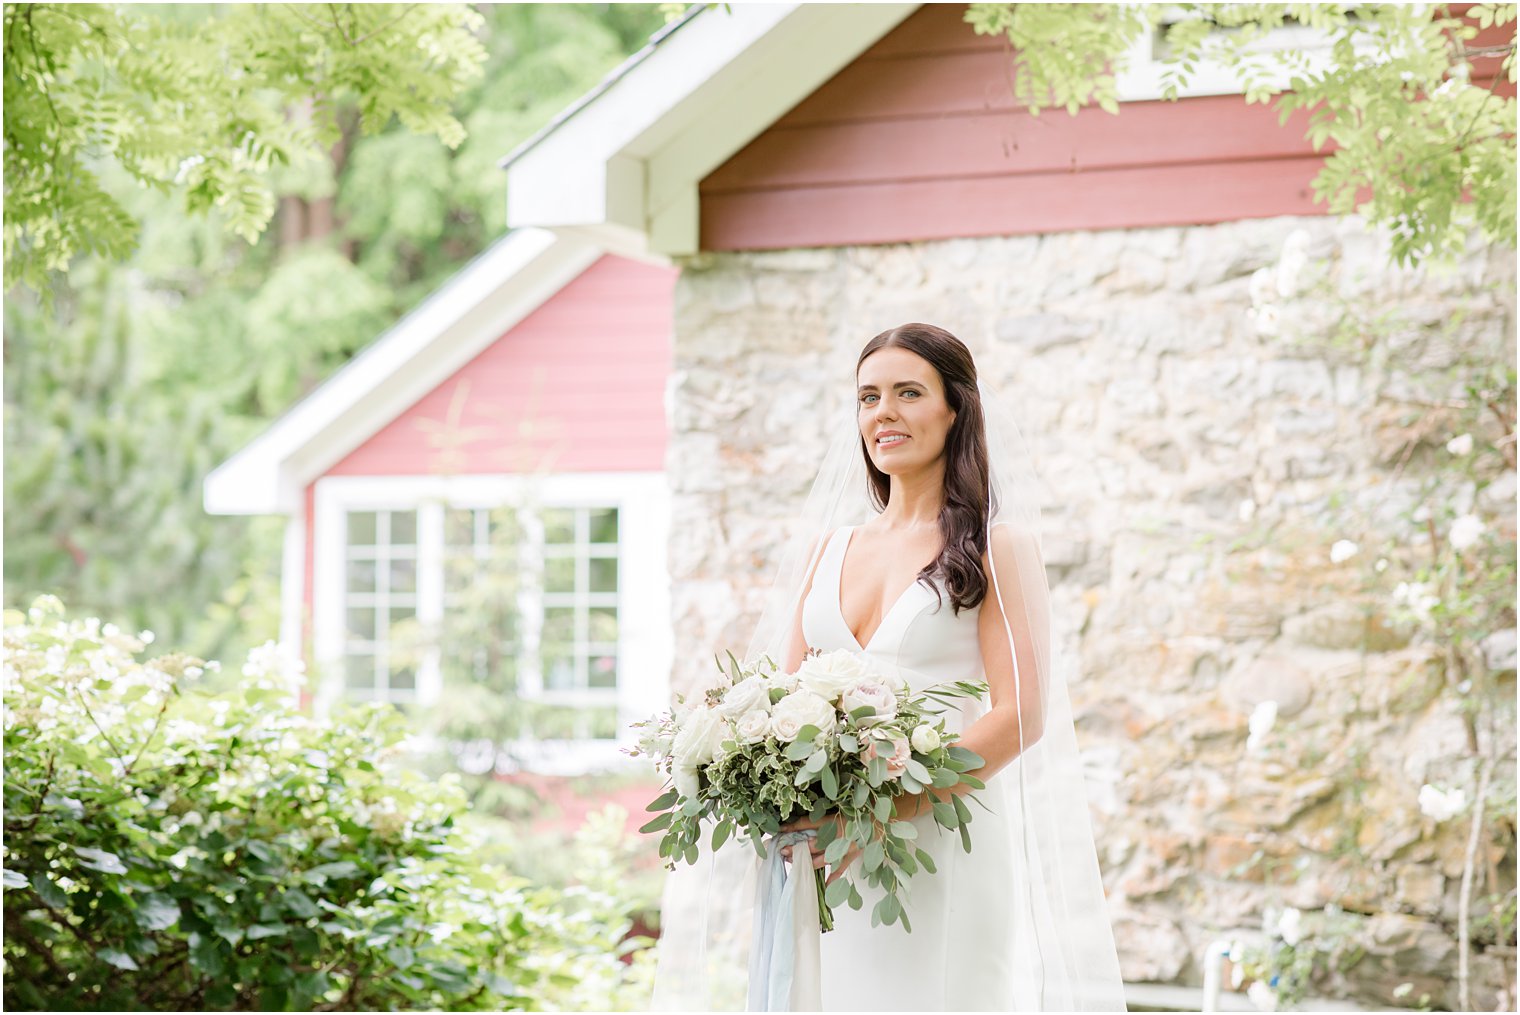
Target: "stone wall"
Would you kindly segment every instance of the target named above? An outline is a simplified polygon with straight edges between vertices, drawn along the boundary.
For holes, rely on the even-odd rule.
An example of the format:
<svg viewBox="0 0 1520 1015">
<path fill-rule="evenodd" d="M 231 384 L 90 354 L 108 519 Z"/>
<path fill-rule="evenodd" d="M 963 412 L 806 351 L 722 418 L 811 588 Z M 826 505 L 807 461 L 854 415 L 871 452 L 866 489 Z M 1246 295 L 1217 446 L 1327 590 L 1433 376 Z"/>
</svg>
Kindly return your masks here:
<svg viewBox="0 0 1520 1015">
<path fill-rule="evenodd" d="M 1369 952 L 1339 989 L 1376 1004 L 1454 1003 L 1456 906 L 1467 822 L 1435 823 L 1415 803 L 1424 782 L 1462 783 L 1468 749 L 1456 694 L 1443 692 L 1435 647 L 1377 607 L 1375 547 L 1411 539 L 1407 516 L 1445 439 L 1440 405 L 1458 395 L 1447 369 L 1465 358 L 1513 364 L 1515 253 L 1477 244 L 1450 274 L 1388 268 L 1384 246 L 1355 220 L 1305 217 L 1174 228 L 700 256 L 686 261 L 677 291 L 668 472 L 673 488 L 671 563 L 678 689 L 705 673 L 715 650 L 743 648 L 768 577 L 782 518 L 803 499 L 826 440 L 826 412 L 848 402 L 858 350 L 879 330 L 914 319 L 942 325 L 971 346 L 981 372 L 1015 405 L 1057 504 L 1044 518 L 1058 636 L 1077 665 L 1070 684 L 1105 876 L 1128 980 L 1200 983 L 1202 951 L 1214 937 L 1260 933 L 1282 907 L 1369 915 L 1359 931 Z M 1477 955 L 1475 1002 L 1514 978 L 1513 953 L 1494 948 Z M 1514 538 L 1514 473 L 1508 471 L 1477 505 Z M 1248 718 L 1263 700 L 1277 702 L 1277 722 L 1247 750 Z M 1345 536 L 1364 549 L 1334 564 L 1328 549 Z M 1513 648 L 1494 677 L 1513 697 Z M 1497 857 L 1501 880 L 1513 887 L 1512 857 Z M 1513 706 L 1501 732 L 1513 758 Z M 1445 494 L 1473 509 L 1472 487 Z M 1389 990 L 1407 980 L 1415 989 L 1402 1003 Z"/>
</svg>

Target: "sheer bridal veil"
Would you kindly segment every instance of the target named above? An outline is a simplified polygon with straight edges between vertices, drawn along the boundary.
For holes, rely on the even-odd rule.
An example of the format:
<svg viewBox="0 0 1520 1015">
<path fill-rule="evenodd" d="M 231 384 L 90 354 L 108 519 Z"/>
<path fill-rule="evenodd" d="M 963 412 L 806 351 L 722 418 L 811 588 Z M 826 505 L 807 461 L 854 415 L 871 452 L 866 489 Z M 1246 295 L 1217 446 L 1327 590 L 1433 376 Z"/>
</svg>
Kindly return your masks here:
<svg viewBox="0 0 1520 1015">
<path fill-rule="evenodd" d="M 991 544 L 997 527 L 999 544 L 1013 549 L 993 560 L 982 610 L 1005 604 L 1002 622 L 1025 749 L 977 795 L 994 814 L 972 804 L 972 851 L 979 823 L 1005 813 L 1015 836 L 1013 894 L 1006 903 L 1015 915 L 1011 960 L 1020 980 L 1015 998 L 988 998 L 988 1008 L 1051 1011 L 1125 1011 L 1122 981 L 1095 848 L 1067 688 L 1068 651 L 1052 642 L 1048 588 L 1040 541 L 1039 483 L 1014 416 L 987 384 L 976 381 L 977 406 L 954 403 L 956 426 L 981 427 L 986 445 L 986 487 L 979 513 L 985 515 L 978 555 Z M 653 1010 L 743 1010 L 747 1000 L 749 947 L 759 859 L 746 837 L 734 836 L 713 852 L 708 831 L 695 865 L 680 863 L 665 877 Z M 784 660 L 800 615 L 807 579 L 824 548 L 823 535 L 840 526 L 863 524 L 882 509 L 874 500 L 851 384 L 840 378 L 848 397 L 839 407 L 830 442 L 804 505 L 791 521 L 770 589 L 743 659 Z M 906 934 L 899 923 L 875 928 L 875 934 Z M 947 975 L 925 962 L 923 976 Z"/>
</svg>

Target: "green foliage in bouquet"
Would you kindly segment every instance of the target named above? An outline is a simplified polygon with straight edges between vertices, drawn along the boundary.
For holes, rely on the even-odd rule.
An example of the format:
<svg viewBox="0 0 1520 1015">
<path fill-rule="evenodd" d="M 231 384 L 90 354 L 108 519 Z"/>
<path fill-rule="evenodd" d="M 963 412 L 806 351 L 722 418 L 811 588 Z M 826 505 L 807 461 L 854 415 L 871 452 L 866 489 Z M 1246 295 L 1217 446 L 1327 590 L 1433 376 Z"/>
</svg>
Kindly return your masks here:
<svg viewBox="0 0 1520 1015">
<path fill-rule="evenodd" d="M 635 726 L 646 730 L 633 754 L 654 755 L 657 768 L 672 775 L 673 785 L 647 808 L 661 813 L 641 828 L 645 832 L 664 831 L 659 850 L 671 869 L 678 860 L 695 863 L 704 820 L 712 819 L 711 848 L 717 850 L 734 834 L 749 836 L 758 854 L 766 855 L 765 836 L 779 834 L 782 824 L 805 817 L 815 822 L 836 813 L 843 823 L 823 822 L 816 839 L 829 866 L 840 864 L 853 843 L 860 848 L 864 878 L 884 893 L 872 912 L 872 926 L 900 920 L 906 931 L 912 926 L 897 893 L 904 880 L 920 872 L 936 873 L 931 854 L 915 844 L 917 825 L 894 817 L 894 798 L 902 794 L 946 790 L 963 783 L 975 791 L 986 787 L 971 772 L 984 766 L 984 758 L 959 745 L 938 716 L 954 698 L 977 698 L 988 692 L 985 682 L 949 681 L 915 693 L 873 671 L 859 653 L 810 654 L 795 674 L 782 674 L 769 656 L 742 667 L 730 652 L 717 685 L 704 690 L 699 699 Z M 844 876 L 827 885 L 822 869 L 815 872 L 822 929 L 832 929 L 832 908 L 844 902 L 859 911 L 865 901 L 857 885 Z M 971 811 L 962 794 L 950 793 L 946 801 L 931 793 L 933 821 L 960 834 L 963 850 L 971 851 Z M 875 684 L 887 692 L 876 704 L 859 704 L 858 684 Z M 818 721 L 797 723 L 811 708 Z"/>
<path fill-rule="evenodd" d="M 540 1010 L 573 1001 L 578 984 L 626 979 L 621 954 L 646 942 L 625 938 L 627 922 L 592 924 L 568 891 L 541 888 L 480 861 L 481 848 L 456 778 L 428 779 L 396 763 L 404 744 L 403 716 L 387 705 L 363 705 L 324 721 L 297 712 L 289 672 L 272 650 L 252 655 L 235 690 L 214 695 L 196 684 L 215 665 L 177 652 L 139 661 L 146 640 L 91 619 L 66 621 L 59 600 L 41 596 L 27 613 L 5 612 L 4 1004 L 31 1010 Z"/>
</svg>

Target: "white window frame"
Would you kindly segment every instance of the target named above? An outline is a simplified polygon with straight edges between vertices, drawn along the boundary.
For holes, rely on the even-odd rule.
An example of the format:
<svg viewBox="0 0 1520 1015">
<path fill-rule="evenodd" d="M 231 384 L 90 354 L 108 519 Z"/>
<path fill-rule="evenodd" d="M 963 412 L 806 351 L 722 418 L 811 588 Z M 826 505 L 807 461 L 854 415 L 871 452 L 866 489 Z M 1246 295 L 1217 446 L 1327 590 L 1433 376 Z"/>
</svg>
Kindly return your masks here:
<svg viewBox="0 0 1520 1015">
<path fill-rule="evenodd" d="M 437 625 L 443 618 L 444 507 L 490 508 L 531 501 L 540 507 L 614 507 L 618 509 L 618 679 L 615 693 L 618 733 L 616 740 L 545 740 L 507 745 L 535 771 L 572 773 L 610 767 L 631 767 L 639 761 L 621 752 L 637 740 L 628 725 L 667 706 L 673 645 L 666 552 L 669 527 L 669 492 L 664 472 L 598 472 L 533 476 L 484 475 L 330 476 L 317 480 L 314 490 L 313 656 L 320 678 L 312 701 L 315 714 L 325 716 L 344 693 L 345 516 L 350 511 L 416 510 L 418 535 L 417 618 L 423 625 Z M 436 702 L 443 689 L 438 649 L 425 652 L 416 677 L 416 701 L 424 707 Z M 523 617 L 537 618 L 536 591 L 527 590 Z M 530 678 L 522 696 L 535 696 Z"/>
<path fill-rule="evenodd" d="M 1159 31 L 1181 19 L 1181 11 L 1172 7 L 1163 14 L 1161 23 L 1155 28 L 1142 34 L 1132 45 L 1127 53 L 1126 70 L 1116 77 L 1117 98 L 1122 102 L 1159 100 L 1163 98 L 1163 73 L 1166 66 L 1157 58 L 1156 47 Z M 1329 37 L 1319 30 L 1300 25 L 1286 25 L 1270 31 L 1246 46 L 1246 53 L 1270 53 L 1277 50 L 1295 48 L 1305 50 L 1310 69 L 1317 70 L 1329 65 L 1331 53 Z M 1245 86 L 1238 71 L 1210 58 L 1198 60 L 1186 84 L 1177 89 L 1176 98 L 1245 93 Z M 1264 78 L 1280 88 L 1287 88 L 1291 74 L 1274 70 Z"/>
</svg>

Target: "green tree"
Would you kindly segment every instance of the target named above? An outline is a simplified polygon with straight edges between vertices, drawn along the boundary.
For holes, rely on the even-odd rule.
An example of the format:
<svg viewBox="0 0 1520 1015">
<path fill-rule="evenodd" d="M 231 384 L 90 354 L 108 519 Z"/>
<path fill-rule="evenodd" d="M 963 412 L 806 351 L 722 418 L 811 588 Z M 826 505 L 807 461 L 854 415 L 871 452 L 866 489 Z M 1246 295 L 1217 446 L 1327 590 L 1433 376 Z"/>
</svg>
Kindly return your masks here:
<svg viewBox="0 0 1520 1015">
<path fill-rule="evenodd" d="M 251 242 L 265 228 L 275 208 L 268 171 L 311 160 L 344 137 L 339 113 L 352 109 L 360 132 L 378 133 L 396 119 L 415 132 L 435 135 L 451 148 L 463 141 L 464 129 L 449 106 L 480 69 L 485 53 L 476 36 L 481 17 L 464 5 L 230 5 L 209 11 L 167 12 L 129 5 L 6 4 L 4 14 L 5 254 L 7 286 L 19 279 L 39 289 L 48 269 L 65 269 L 78 252 L 98 252 L 119 260 L 136 244 L 139 223 L 101 177 L 101 163 L 115 164 L 137 185 L 180 194 L 190 213 L 220 208 L 227 227 Z"/>
<path fill-rule="evenodd" d="M 1515 4 L 1475 4 L 1458 16 L 1446 5 L 1394 4 L 1066 4 L 972 3 L 965 18 L 979 34 L 1005 34 L 1015 48 L 1015 91 L 1033 114 L 1052 105 L 1072 113 L 1091 103 L 1118 114 L 1117 80 L 1132 42 L 1168 17 L 1161 52 L 1165 97 L 1175 99 L 1206 57 L 1239 71 L 1248 103 L 1274 100 L 1283 122 L 1296 110 L 1311 110 L 1308 136 L 1317 151 L 1335 146 L 1313 184 L 1316 198 L 1337 215 L 1357 211 L 1392 234 L 1391 257 L 1399 264 L 1448 259 L 1462 250 L 1475 224 L 1489 240 L 1514 245 L 1516 225 L 1516 99 L 1495 94 L 1501 81 L 1516 82 Z M 1327 36 L 1329 59 L 1317 66 L 1310 53 L 1298 48 L 1252 49 L 1267 32 L 1293 23 L 1315 29 Z M 1511 26 L 1503 45 L 1472 46 L 1481 29 Z"/>
<path fill-rule="evenodd" d="M 477 44 L 487 53 L 479 80 L 459 92 L 450 112 L 467 133 L 452 149 L 396 120 L 376 134 L 354 131 L 359 111 L 339 106 L 340 143 L 269 172 L 264 181 L 274 196 L 274 217 L 252 245 L 230 229 L 225 205 L 188 217 L 181 189 L 140 188 L 127 170 L 109 158 L 96 164 L 96 181 L 138 226 L 136 244 L 119 260 L 106 252 L 80 254 L 67 270 L 45 270 L 42 292 L 12 284 L 5 300 L 5 581 L 8 602 L 50 591 L 96 615 L 209 656 L 237 655 L 276 633 L 281 519 L 209 517 L 200 506 L 203 476 L 408 310 L 505 229 L 504 179 L 495 161 L 645 42 L 663 22 L 654 5 L 531 4 L 484 7 Z M 225 16 L 200 6 L 159 13 L 192 21 Z"/>
</svg>

